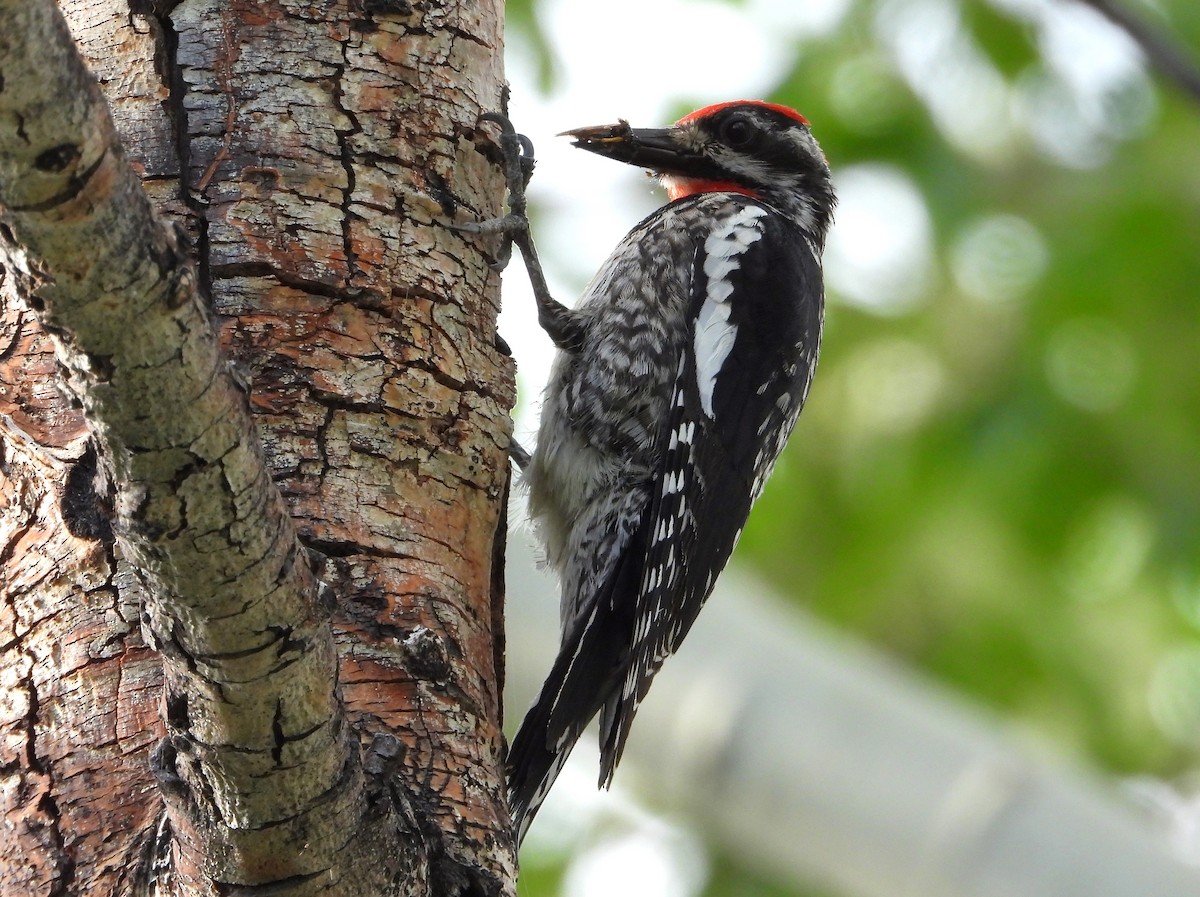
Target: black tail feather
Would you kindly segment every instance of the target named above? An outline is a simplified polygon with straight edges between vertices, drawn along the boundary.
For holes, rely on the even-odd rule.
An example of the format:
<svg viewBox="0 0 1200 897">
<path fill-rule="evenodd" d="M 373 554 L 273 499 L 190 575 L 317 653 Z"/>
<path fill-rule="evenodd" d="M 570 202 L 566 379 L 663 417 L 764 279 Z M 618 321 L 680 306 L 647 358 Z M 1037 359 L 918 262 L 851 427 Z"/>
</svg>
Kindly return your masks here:
<svg viewBox="0 0 1200 897">
<path fill-rule="evenodd" d="M 607 701 L 620 701 L 619 684 L 627 663 L 634 602 L 626 590 L 637 589 L 634 565 L 625 560 L 637 552 L 626 552 L 586 614 L 581 614 L 571 623 L 554 664 L 534 704 L 530 708 L 510 746 L 507 759 L 509 805 L 519 846 L 533 819 L 586 726 Z M 610 770 L 616 764 L 602 759 L 602 766 Z"/>
<path fill-rule="evenodd" d="M 527 713 L 518 732 L 510 746 L 507 761 L 509 806 L 518 845 L 522 842 L 527 830 L 574 745 L 573 738 L 556 747 L 547 742 L 547 729 L 553 706 L 554 693 L 549 682 Z"/>
</svg>

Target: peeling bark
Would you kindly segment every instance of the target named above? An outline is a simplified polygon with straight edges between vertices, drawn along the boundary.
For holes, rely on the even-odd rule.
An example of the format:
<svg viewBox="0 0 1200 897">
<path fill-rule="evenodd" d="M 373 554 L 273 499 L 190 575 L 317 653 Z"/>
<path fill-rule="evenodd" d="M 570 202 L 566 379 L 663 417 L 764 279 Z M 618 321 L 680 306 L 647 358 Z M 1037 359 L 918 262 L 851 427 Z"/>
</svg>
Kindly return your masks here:
<svg viewBox="0 0 1200 897">
<path fill-rule="evenodd" d="M 493 346 L 498 282 L 479 253 L 443 225 L 455 215 L 493 216 L 502 191 L 491 140 L 474 125 L 501 101 L 500 4 L 115 0 L 63 3 L 68 23 L 101 92 L 79 64 L 53 5 L 43 0 L 0 0 L 0 205 L 0 597 L 0 779 L 6 837 L 0 840 L 0 893 L 162 893 L 511 894 L 516 866 L 503 801 L 498 670 L 502 632 L 495 552 L 507 482 L 512 366 Z"/>
</svg>

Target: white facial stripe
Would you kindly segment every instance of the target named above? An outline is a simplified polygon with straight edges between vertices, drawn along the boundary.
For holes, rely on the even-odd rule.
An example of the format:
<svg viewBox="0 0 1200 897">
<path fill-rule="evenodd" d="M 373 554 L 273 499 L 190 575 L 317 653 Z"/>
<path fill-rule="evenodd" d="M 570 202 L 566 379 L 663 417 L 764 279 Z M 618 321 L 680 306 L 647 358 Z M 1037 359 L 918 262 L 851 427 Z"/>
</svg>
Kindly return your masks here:
<svg viewBox="0 0 1200 897">
<path fill-rule="evenodd" d="M 730 151 L 720 146 L 713 154 L 716 162 L 724 171 L 729 172 L 733 180 L 751 187 L 756 184 L 770 184 L 777 180 L 780 175 L 767 163 L 757 159 Z"/>
<path fill-rule="evenodd" d="M 704 269 L 707 280 L 706 296 L 696 323 L 694 345 L 697 370 L 697 384 L 702 407 L 707 416 L 713 417 L 713 396 L 717 377 L 736 339 L 737 326 L 730 322 L 731 306 L 729 300 L 733 291 L 732 276 L 747 248 L 762 237 L 762 226 L 759 220 L 767 214 L 766 209 L 749 204 L 710 234 L 706 240 Z"/>
</svg>

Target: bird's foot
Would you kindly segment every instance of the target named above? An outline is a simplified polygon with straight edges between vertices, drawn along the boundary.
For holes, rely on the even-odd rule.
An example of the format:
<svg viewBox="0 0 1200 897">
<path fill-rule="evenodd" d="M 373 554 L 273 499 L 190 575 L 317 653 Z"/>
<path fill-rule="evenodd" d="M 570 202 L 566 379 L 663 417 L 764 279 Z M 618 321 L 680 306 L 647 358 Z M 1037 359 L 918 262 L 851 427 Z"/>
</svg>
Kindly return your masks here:
<svg viewBox="0 0 1200 897">
<path fill-rule="evenodd" d="M 501 113 L 489 112 L 481 116 L 480 121 L 500 125 L 500 146 L 506 183 L 508 213 L 502 217 L 474 222 L 457 223 L 448 225 L 450 229 L 460 233 L 478 235 L 498 235 L 505 238 L 491 266 L 496 270 L 503 270 L 509 262 L 514 241 L 526 253 L 520 237 L 529 235 L 530 226 L 527 214 L 527 201 L 526 190 L 536 164 L 532 141 L 526 136 L 517 132 L 510 119 Z"/>
</svg>

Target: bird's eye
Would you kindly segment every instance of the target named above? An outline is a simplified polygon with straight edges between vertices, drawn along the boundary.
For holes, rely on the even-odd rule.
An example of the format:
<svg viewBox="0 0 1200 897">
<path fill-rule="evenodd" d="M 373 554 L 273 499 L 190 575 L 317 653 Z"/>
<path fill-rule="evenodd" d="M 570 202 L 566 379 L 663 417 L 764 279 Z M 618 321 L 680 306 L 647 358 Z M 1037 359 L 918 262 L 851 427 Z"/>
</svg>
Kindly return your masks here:
<svg viewBox="0 0 1200 897">
<path fill-rule="evenodd" d="M 755 135 L 755 130 L 750 122 L 744 117 L 739 116 L 728 119 L 722 126 L 720 134 L 722 141 L 732 148 L 739 149 L 745 148 L 753 142 Z"/>
</svg>

